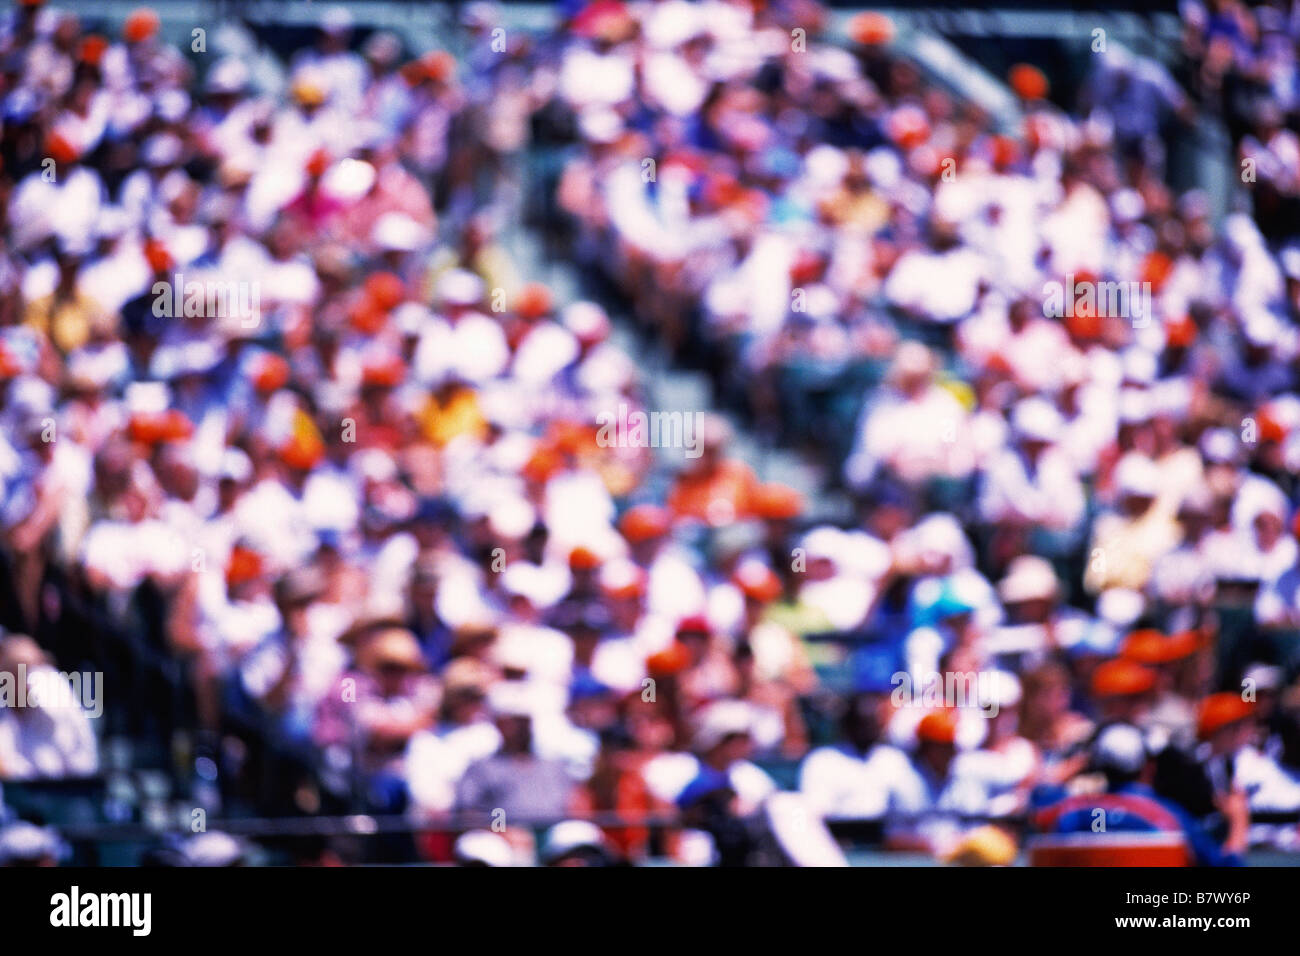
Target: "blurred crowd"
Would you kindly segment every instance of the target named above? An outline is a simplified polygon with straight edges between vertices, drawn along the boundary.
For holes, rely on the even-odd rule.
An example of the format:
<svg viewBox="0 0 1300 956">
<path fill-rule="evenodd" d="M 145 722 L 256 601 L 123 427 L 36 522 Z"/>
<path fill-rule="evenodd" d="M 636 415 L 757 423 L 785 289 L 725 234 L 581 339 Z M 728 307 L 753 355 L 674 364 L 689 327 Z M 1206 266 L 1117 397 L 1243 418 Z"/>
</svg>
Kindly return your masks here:
<svg viewBox="0 0 1300 956">
<path fill-rule="evenodd" d="M 1300 212 L 1300 71 L 1300 6 L 1284 2 L 1244 3 L 1239 0 L 1205 3 L 1194 0 L 1181 5 L 1188 89 L 1205 107 L 1223 119 L 1238 155 L 1241 177 L 1252 193 L 1254 212 L 1262 234 L 1275 241 L 1295 236 Z"/>
<path fill-rule="evenodd" d="M 855 17 L 846 44 L 823 40 L 826 12 L 802 0 L 562 4 L 560 29 L 538 37 L 505 30 L 490 4 L 462 10 L 458 53 L 409 51 L 397 35 L 359 30 L 344 10 L 324 10 L 313 46 L 276 59 L 233 25 L 199 51 L 164 42 L 157 14 L 141 8 L 114 37 L 87 31 L 73 14 L 27 0 L 0 27 L 0 202 L 6 238 L 0 260 L 1 661 L 65 670 L 113 667 L 103 647 L 153 662 L 166 680 L 132 683 L 131 717 L 165 711 L 183 778 L 204 808 L 407 814 L 417 824 L 474 827 L 422 836 L 411 853 L 465 863 L 607 863 L 661 856 L 692 864 L 843 861 L 831 835 L 991 863 L 1015 856 L 1005 834 L 1045 807 L 1060 830 L 1074 820 L 1058 803 L 1104 790 L 1166 809 L 1147 829 L 1175 820 L 1203 862 L 1235 862 L 1252 842 L 1294 847 L 1300 799 L 1300 586 L 1294 473 L 1300 461 L 1300 249 L 1242 212 L 1215 228 L 1202 194 L 1174 195 L 1163 180 L 1162 114 L 1187 115 L 1183 95 L 1161 81 L 1133 94 L 1133 64 L 1105 64 L 1119 90 L 1079 117 L 1054 104 L 1042 73 L 1022 64 L 1007 78 L 1024 116 L 1010 131 L 923 77 L 881 14 Z M 702 409 L 699 455 L 599 441 L 599 417 L 647 409 L 642 363 L 611 339 L 610 301 L 676 354 L 706 366 L 755 429 L 824 447 L 826 481 L 852 498 L 852 521 L 814 521 L 816 504 L 734 456 L 728 419 Z M 533 144 L 559 150 L 555 200 L 566 221 L 541 224 L 606 296 L 567 302 L 525 274 L 515 239 Z M 76 717 L 32 706 L 0 711 L 0 781 L 83 775 L 96 769 Z M 808 361 L 859 368 L 847 441 L 821 436 L 786 389 Z M 36 860 L 58 855 L 26 828 L 10 836 Z M 943 691 L 952 674 L 975 677 L 966 700 Z M 526 825 L 557 823 L 535 847 Z"/>
</svg>

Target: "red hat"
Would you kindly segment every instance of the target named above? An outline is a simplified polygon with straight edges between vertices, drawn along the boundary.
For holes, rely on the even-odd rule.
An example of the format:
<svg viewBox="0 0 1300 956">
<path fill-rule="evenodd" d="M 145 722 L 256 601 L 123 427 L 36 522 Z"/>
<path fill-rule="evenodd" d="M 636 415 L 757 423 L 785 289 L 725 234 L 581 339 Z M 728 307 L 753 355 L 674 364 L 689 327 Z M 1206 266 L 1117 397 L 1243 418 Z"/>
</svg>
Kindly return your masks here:
<svg viewBox="0 0 1300 956">
<path fill-rule="evenodd" d="M 928 713 L 918 724 L 916 733 L 918 741 L 941 744 L 953 744 L 956 739 L 958 716 L 956 711 L 951 709 L 944 709 Z"/>
<path fill-rule="evenodd" d="M 271 353 L 262 353 L 251 364 L 250 375 L 252 383 L 257 391 L 264 394 L 276 391 L 288 382 L 290 375 L 290 369 L 288 361 L 284 357 Z"/>
<path fill-rule="evenodd" d="M 1155 673 L 1148 668 L 1133 661 L 1120 658 L 1102 663 L 1094 670 L 1091 681 L 1092 692 L 1095 697 L 1104 698 L 1131 696 L 1149 692 L 1154 685 L 1156 678 Z"/>
<path fill-rule="evenodd" d="M 160 21 L 156 12 L 149 8 L 141 7 L 131 12 L 124 23 L 123 36 L 128 43 L 137 43 L 151 38 L 158 33 L 160 26 Z"/>
<path fill-rule="evenodd" d="M 1012 67 L 1008 75 L 1008 82 L 1015 93 L 1024 100 L 1040 100 L 1046 98 L 1049 91 L 1049 84 L 1046 76 L 1043 72 L 1032 65 L 1021 63 Z"/>
<path fill-rule="evenodd" d="M 1169 348 L 1184 348 L 1193 344 L 1197 338 L 1198 328 L 1195 322 L 1190 316 L 1185 315 L 1179 318 L 1172 319 L 1165 322 L 1166 343 Z"/>
<path fill-rule="evenodd" d="M 668 532 L 671 526 L 671 515 L 666 509 L 652 504 L 636 505 L 627 511 L 620 522 L 620 531 L 630 543 L 640 543 L 662 536 Z"/>
<path fill-rule="evenodd" d="M 358 331 L 366 335 L 374 335 L 383 329 L 388 319 L 388 311 L 381 306 L 368 296 L 364 296 L 353 304 L 348 311 L 349 324 Z"/>
<path fill-rule="evenodd" d="M 144 256 L 150 268 L 155 274 L 169 272 L 174 266 L 174 260 L 164 244 L 156 239 L 149 239 L 144 244 Z"/>
<path fill-rule="evenodd" d="M 888 44 L 894 39 L 895 29 L 892 20 L 884 14 L 872 11 L 858 14 L 852 17 L 848 24 L 848 34 L 853 41 L 864 46 L 878 46 Z"/>
<path fill-rule="evenodd" d="M 1186 641 L 1177 641 L 1156 629 L 1141 629 L 1130 633 L 1125 639 L 1120 650 L 1120 656 L 1127 660 L 1150 666 L 1167 663 L 1190 655 L 1194 649 L 1188 646 Z"/>
<path fill-rule="evenodd" d="M 590 549 L 582 546 L 572 549 L 569 555 L 569 565 L 571 570 L 578 571 L 587 571 L 599 568 L 602 562 L 600 556 Z"/>
<path fill-rule="evenodd" d="M 228 585 L 235 585 L 259 578 L 263 572 L 263 560 L 259 553 L 250 549 L 237 545 L 231 550 L 226 571 L 226 580 Z"/>
<path fill-rule="evenodd" d="M 380 271 L 372 274 L 366 278 L 363 287 L 366 297 L 376 305 L 385 311 L 393 309 L 406 298 L 406 288 L 401 278 L 394 273 L 386 271 Z"/>
<path fill-rule="evenodd" d="M 692 615 L 681 620 L 676 629 L 676 635 L 680 637 L 684 634 L 699 634 L 712 635 L 713 628 L 707 618 L 703 615 Z"/>
<path fill-rule="evenodd" d="M 755 514 L 761 518 L 772 520 L 788 520 L 799 516 L 804 509 L 805 503 L 802 494 L 790 486 L 778 483 L 768 483 L 759 486 L 754 493 L 752 507 Z"/>
<path fill-rule="evenodd" d="M 737 568 L 731 579 L 733 584 L 749 599 L 765 603 L 773 601 L 781 596 L 783 589 L 779 576 L 770 568 L 758 561 L 747 561 Z"/>
<path fill-rule="evenodd" d="M 550 313 L 552 309 L 553 303 L 551 292 L 546 286 L 540 283 L 533 282 L 525 285 L 521 290 L 517 298 L 515 309 L 516 314 L 523 318 L 530 319 L 540 318 Z"/>
<path fill-rule="evenodd" d="M 1238 692 L 1224 692 L 1210 695 L 1203 700 L 1198 709 L 1197 728 L 1198 738 L 1207 739 L 1220 729 L 1247 719 L 1254 715 L 1255 703 L 1243 700 Z"/>
<path fill-rule="evenodd" d="M 80 154 L 80 151 L 73 142 L 59 132 L 52 130 L 46 135 L 45 146 L 45 151 L 48 156 L 54 159 L 56 163 L 70 163 L 76 160 Z"/>
<path fill-rule="evenodd" d="M 108 40 L 103 36 L 92 34 L 83 38 L 78 47 L 78 60 L 91 66 L 98 66 L 109 45 Z"/>
<path fill-rule="evenodd" d="M 311 470 L 324 456 L 324 450 L 323 443 L 319 437 L 300 433 L 294 435 L 279 448 L 279 454 L 282 461 L 290 467 L 303 470 Z"/>
<path fill-rule="evenodd" d="M 362 384 L 366 386 L 389 387 L 394 387 L 401 384 L 405 378 L 406 366 L 400 355 L 386 355 L 367 359 L 363 362 L 362 371 Z"/>
<path fill-rule="evenodd" d="M 183 441 L 193 434 L 193 425 L 184 413 L 174 408 L 163 412 L 138 412 L 132 415 L 128 423 L 128 433 L 131 439 L 140 443 L 153 445 L 169 441 Z"/>
<path fill-rule="evenodd" d="M 554 475 L 564 469 L 565 459 L 562 454 L 553 449 L 545 447 L 539 447 L 524 465 L 520 474 L 528 481 L 538 483 L 546 482 Z"/>
<path fill-rule="evenodd" d="M 679 643 L 675 642 L 664 649 L 646 658 L 646 672 L 654 677 L 664 677 L 673 675 L 681 672 L 689 665 L 689 652 Z"/>
<path fill-rule="evenodd" d="M 318 148 L 311 153 L 305 165 L 305 171 L 309 176 L 316 177 L 322 176 L 329 167 L 331 159 L 328 151 L 323 148 Z"/>
</svg>

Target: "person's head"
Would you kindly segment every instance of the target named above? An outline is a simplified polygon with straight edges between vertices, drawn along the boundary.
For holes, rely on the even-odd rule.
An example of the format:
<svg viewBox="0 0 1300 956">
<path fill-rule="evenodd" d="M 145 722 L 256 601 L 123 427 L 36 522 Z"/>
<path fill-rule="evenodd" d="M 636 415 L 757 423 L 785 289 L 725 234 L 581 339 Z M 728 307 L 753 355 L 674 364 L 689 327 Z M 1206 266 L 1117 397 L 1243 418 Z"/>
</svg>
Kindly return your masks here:
<svg viewBox="0 0 1300 956">
<path fill-rule="evenodd" d="M 19 819 L 0 829 L 0 868 L 17 868 L 56 867 L 65 846 L 56 832 Z"/>
<path fill-rule="evenodd" d="M 677 640 L 684 649 L 690 666 L 695 666 L 702 662 L 709 650 L 711 641 L 712 629 L 707 619 L 700 615 L 696 615 L 685 619 L 677 626 Z"/>
<path fill-rule="evenodd" d="M 1141 778 L 1149 764 L 1149 756 L 1142 733 L 1133 725 L 1126 723 L 1114 723 L 1102 730 L 1094 740 L 1091 755 L 1093 767 L 1105 775 L 1108 789 L 1112 790 Z"/>
<path fill-rule="evenodd" d="M 841 720 L 842 731 L 847 741 L 859 752 L 866 753 L 880 739 L 887 721 L 890 703 L 888 694 L 875 692 L 864 692 L 853 695 L 847 702 Z"/>
<path fill-rule="evenodd" d="M 1209 695 L 1200 703 L 1197 715 L 1197 734 L 1199 739 L 1208 744 L 1211 752 L 1216 755 L 1233 755 L 1254 740 L 1256 732 L 1256 702 L 1245 700 L 1241 692 L 1223 692 Z"/>
<path fill-rule="evenodd" d="M 488 707 L 502 740 L 501 751 L 505 755 L 520 756 L 531 753 L 533 740 L 533 703 L 524 685 L 516 681 L 501 681 L 491 687 L 488 697 Z"/>
<path fill-rule="evenodd" d="M 1045 623 L 1051 616 L 1056 605 L 1059 592 L 1059 583 L 1050 562 L 1040 557 L 1032 555 L 1023 555 L 1014 559 L 1009 566 L 1006 574 L 997 586 L 998 596 L 1005 610 L 1009 623 L 1016 624 Z"/>
<path fill-rule="evenodd" d="M 427 666 L 417 640 L 408 629 L 398 626 L 381 626 L 373 629 L 364 637 L 356 652 L 359 670 L 373 678 L 384 696 L 398 696 L 406 691 L 412 676 L 426 672 Z"/>
<path fill-rule="evenodd" d="M 1117 658 L 1098 665 L 1091 675 L 1091 692 L 1097 706 L 1099 716 L 1104 721 L 1119 721 L 1136 723 L 1150 707 L 1152 694 L 1157 684 L 1156 674 L 1150 669 L 1133 661 Z"/>
<path fill-rule="evenodd" d="M 932 712 L 923 717 L 917 727 L 917 759 L 940 778 L 945 777 L 956 754 L 956 741 L 958 718 L 956 710 L 947 709 Z"/>
</svg>

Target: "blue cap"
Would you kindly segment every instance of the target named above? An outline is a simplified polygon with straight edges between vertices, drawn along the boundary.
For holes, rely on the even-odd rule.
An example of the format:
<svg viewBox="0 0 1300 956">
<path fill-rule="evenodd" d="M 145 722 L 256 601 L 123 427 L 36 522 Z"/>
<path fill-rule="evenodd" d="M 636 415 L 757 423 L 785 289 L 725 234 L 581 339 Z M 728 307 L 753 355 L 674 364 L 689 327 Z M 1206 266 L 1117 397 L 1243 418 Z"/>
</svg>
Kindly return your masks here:
<svg viewBox="0 0 1300 956">
<path fill-rule="evenodd" d="M 728 776 L 721 771 L 706 765 L 701 765 L 699 773 L 678 795 L 675 802 L 679 809 L 686 809 L 694 805 L 710 795 L 722 791 L 733 791 Z"/>
</svg>

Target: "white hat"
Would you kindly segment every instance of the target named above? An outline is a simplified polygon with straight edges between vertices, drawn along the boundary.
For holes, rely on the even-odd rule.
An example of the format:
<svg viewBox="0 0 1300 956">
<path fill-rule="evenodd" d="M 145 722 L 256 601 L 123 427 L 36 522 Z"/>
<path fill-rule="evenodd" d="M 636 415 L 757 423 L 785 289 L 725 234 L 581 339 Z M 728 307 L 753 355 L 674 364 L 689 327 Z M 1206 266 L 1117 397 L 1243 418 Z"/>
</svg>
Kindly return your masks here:
<svg viewBox="0 0 1300 956">
<path fill-rule="evenodd" d="M 582 111 L 578 119 L 578 127 L 583 138 L 592 143 L 607 144 L 615 142 L 623 131 L 624 125 L 622 119 L 617 112 L 607 107 L 591 107 Z"/>
<path fill-rule="evenodd" d="M 1051 403 L 1040 397 L 1030 397 L 1019 402 L 1014 408 L 1012 414 L 1012 422 L 1014 430 L 1024 439 L 1033 441 L 1052 442 L 1060 438 L 1065 424 L 1062 416 Z"/>
<path fill-rule="evenodd" d="M 458 861 L 479 863 L 492 867 L 508 867 L 514 864 L 514 851 L 507 839 L 501 834 L 486 830 L 480 829 L 466 832 L 455 841 L 453 852 Z"/>
<path fill-rule="evenodd" d="M 207 75 L 206 86 L 208 92 L 220 94 L 236 93 L 242 91 L 248 83 L 250 78 L 250 71 L 243 61 L 233 57 L 229 57 L 218 62 Z"/>
<path fill-rule="evenodd" d="M 1139 773 L 1147 759 L 1146 745 L 1142 733 L 1137 728 L 1127 724 L 1113 724 L 1101 732 L 1094 743 L 1093 752 L 1094 760 L 1099 767 L 1130 774 Z"/>
<path fill-rule="evenodd" d="M 1058 593 L 1059 583 L 1050 562 L 1043 558 L 1033 555 L 1022 555 L 1012 561 L 1004 578 L 998 583 L 997 590 L 999 598 L 1004 604 L 1012 604 L 1035 600 L 1053 600 Z"/>
<path fill-rule="evenodd" d="M 189 865 L 201 867 L 226 867 L 235 865 L 243 858 L 245 851 L 243 844 L 233 836 L 220 831 L 211 831 L 195 835 L 185 842 L 181 848 L 182 855 Z"/>
<path fill-rule="evenodd" d="M 1208 463 L 1235 464 L 1238 460 L 1240 448 L 1236 435 L 1230 429 L 1224 428 L 1210 429 L 1202 435 L 1199 445 L 1202 456 Z"/>
<path fill-rule="evenodd" d="M 372 232 L 371 239 L 380 248 L 389 251 L 409 252 L 415 250 L 428 241 L 429 237 L 427 231 L 412 218 L 404 213 L 396 212 L 389 212 L 380 217 L 375 223 Z"/>
<path fill-rule="evenodd" d="M 1149 458 L 1139 453 L 1131 452 L 1122 457 L 1116 468 L 1115 478 L 1117 489 L 1122 496 L 1153 497 L 1158 493 L 1160 481 L 1159 469 Z"/>
<path fill-rule="evenodd" d="M 1151 385 L 1157 376 L 1158 364 L 1156 356 L 1151 352 L 1145 349 L 1137 347 L 1130 347 L 1123 352 L 1122 359 L 1123 380 L 1143 385 Z"/>
<path fill-rule="evenodd" d="M 28 822 L 19 820 L 0 830 L 0 865 L 6 865 L 12 862 L 31 862 L 47 857 L 59 858 L 63 852 L 63 842 L 55 831 L 37 826 Z"/>
<path fill-rule="evenodd" d="M 489 526 L 493 533 L 502 538 L 513 540 L 522 539 L 531 531 L 537 520 L 536 510 L 525 498 L 515 495 L 507 495 L 492 503 L 487 512 Z"/>
<path fill-rule="evenodd" d="M 475 305 L 482 301 L 484 292 L 484 283 L 476 274 L 463 269 L 451 269 L 439 278 L 436 289 L 437 299 L 444 304 L 457 305 Z"/>
<path fill-rule="evenodd" d="M 179 161 L 183 149 L 183 145 L 178 137 L 170 133 L 161 133 L 149 138 L 145 143 L 141 152 L 141 158 L 146 165 L 157 167 L 171 165 Z"/>
<path fill-rule="evenodd" d="M 1138 424 L 1149 421 L 1152 416 L 1153 404 L 1150 394 L 1142 389 L 1126 388 L 1121 390 L 1119 398 L 1119 420 L 1125 424 Z"/>
<path fill-rule="evenodd" d="M 609 317 L 603 308 L 595 303 L 587 301 L 576 301 L 565 307 L 560 314 L 560 322 L 580 341 L 599 341 L 608 336 L 610 325 Z"/>
<path fill-rule="evenodd" d="M 536 709 L 536 700 L 527 685 L 518 681 L 507 680 L 497 682 L 490 687 L 487 696 L 488 709 L 495 716 L 532 717 Z M 525 647 L 519 642 L 515 642 L 515 646 L 507 646 L 499 637 L 494 648 L 494 657 L 499 655 L 505 659 L 497 661 L 512 666 L 523 661 L 514 655 Z"/>
<path fill-rule="evenodd" d="M 591 822 L 580 820 L 568 820 L 555 825 L 548 830 L 544 839 L 544 849 L 541 857 L 544 862 L 551 862 L 579 849 L 585 848 L 606 849 L 607 841 L 601 830 Z"/>
<path fill-rule="evenodd" d="M 376 171 L 370 163 L 352 158 L 345 158 L 330 167 L 323 176 L 321 183 L 323 190 L 333 197 L 344 200 L 358 199 L 368 193 L 376 179 Z M 383 238 L 406 238 L 398 233 L 393 236 L 393 225 L 389 224 Z M 376 244 L 385 245 L 380 239 L 379 224 L 387 217 L 381 217 L 375 228 L 374 233 Z M 412 231 L 402 223 L 397 223 L 397 230 L 405 229 L 409 235 Z M 408 217 L 401 217 L 413 222 Z M 417 224 L 416 231 L 420 230 Z"/>
<path fill-rule="evenodd" d="M 693 748 L 699 753 L 706 753 L 714 748 L 729 736 L 751 734 L 754 721 L 754 716 L 749 704 L 741 700 L 723 700 L 708 706 L 700 718 L 698 727 L 692 740 Z"/>
</svg>

